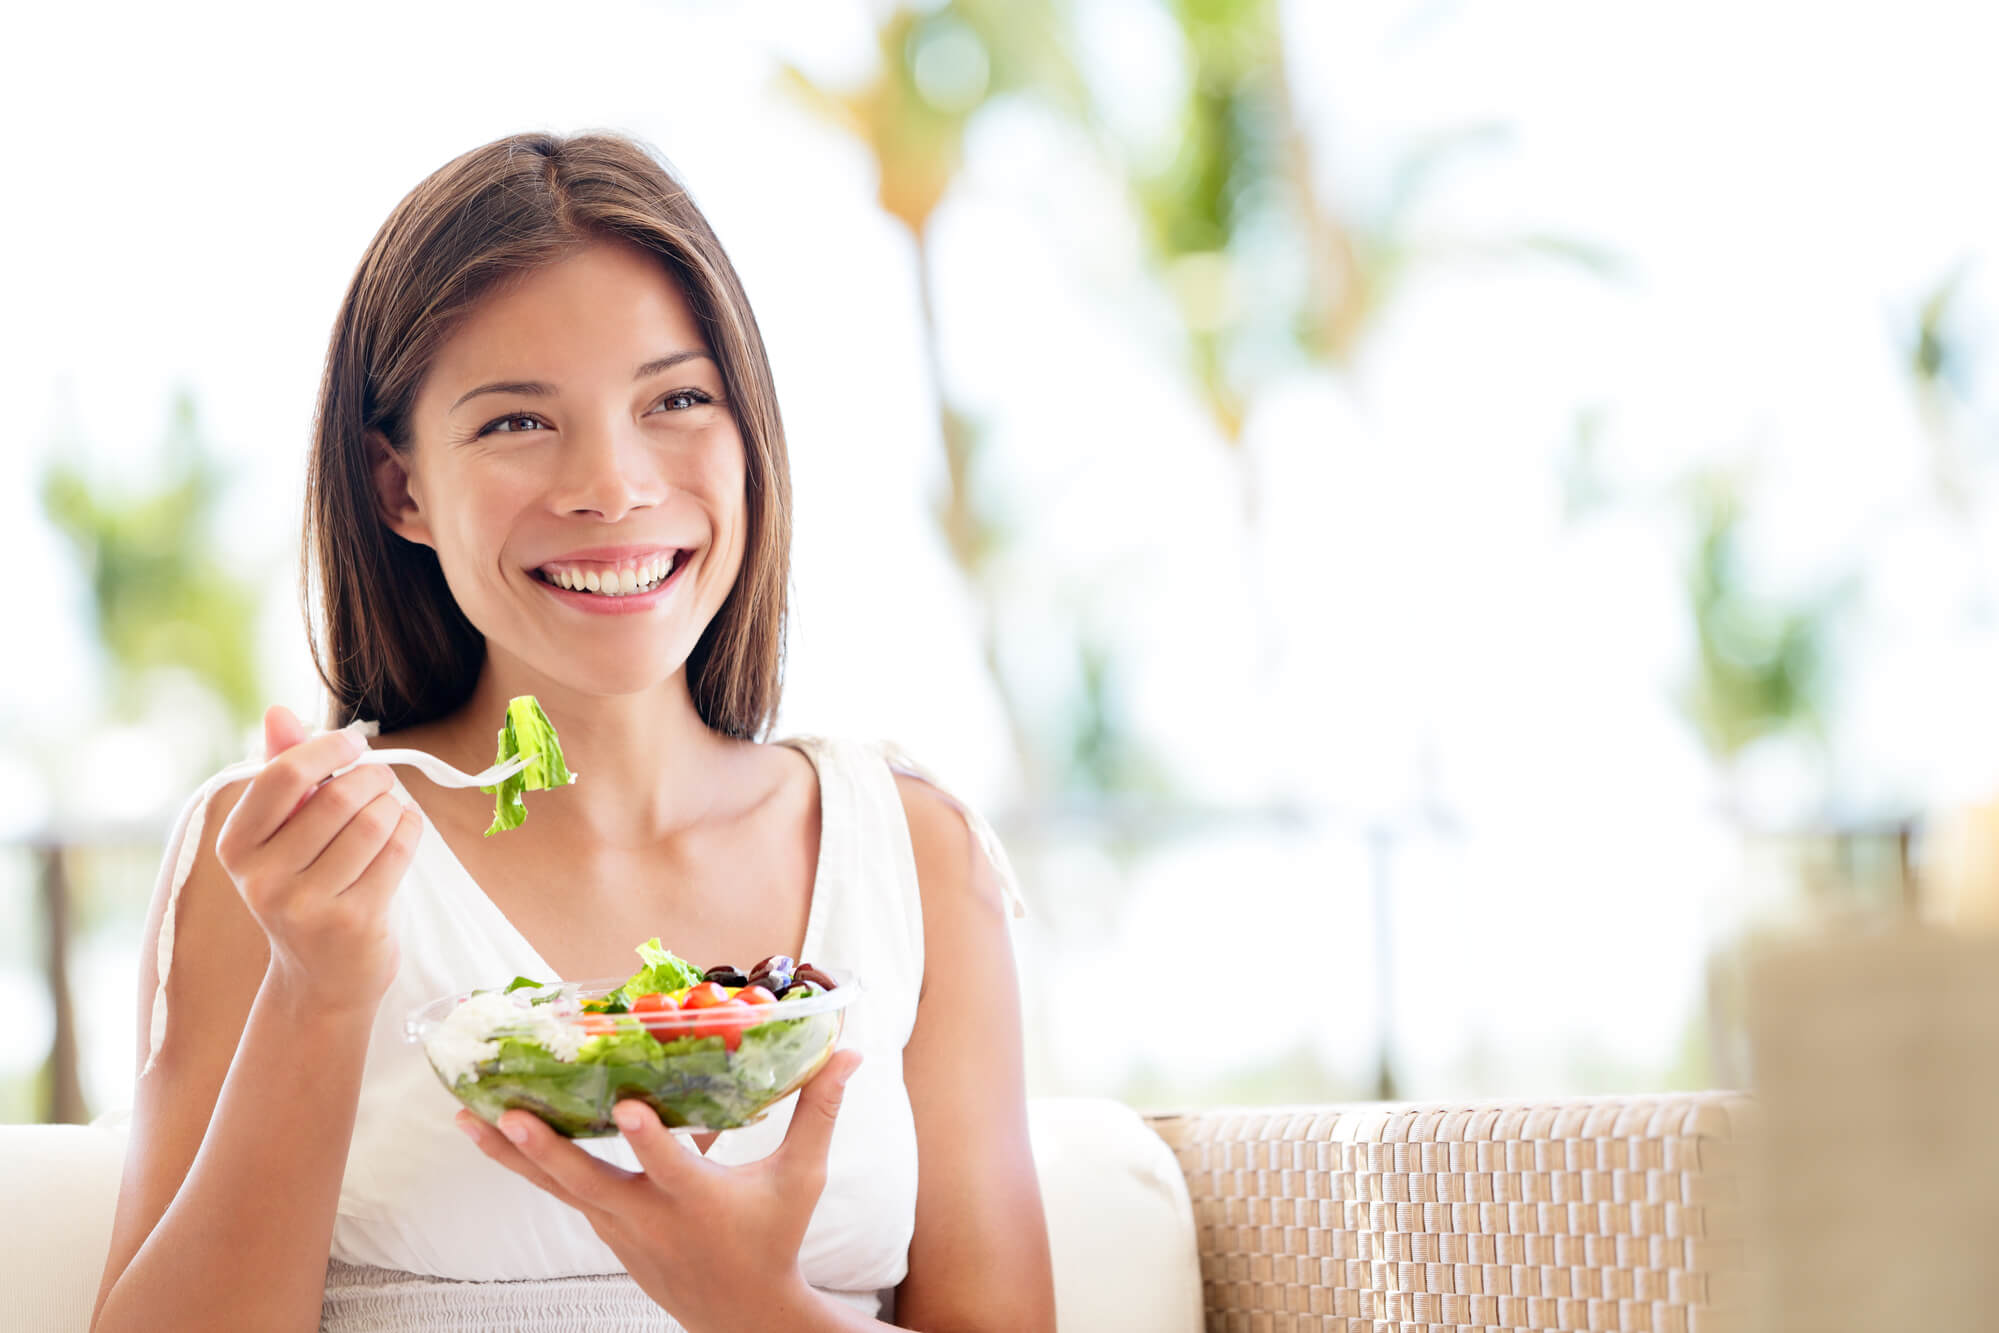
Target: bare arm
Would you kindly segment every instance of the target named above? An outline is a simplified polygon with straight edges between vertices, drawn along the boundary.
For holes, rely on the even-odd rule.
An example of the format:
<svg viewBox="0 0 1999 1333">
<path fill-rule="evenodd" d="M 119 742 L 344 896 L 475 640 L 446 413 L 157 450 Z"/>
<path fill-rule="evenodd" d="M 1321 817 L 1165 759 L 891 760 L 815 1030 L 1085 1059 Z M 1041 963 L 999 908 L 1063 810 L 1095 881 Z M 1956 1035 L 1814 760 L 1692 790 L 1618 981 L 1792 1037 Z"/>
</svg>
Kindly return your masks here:
<svg viewBox="0 0 1999 1333">
<path fill-rule="evenodd" d="M 331 1235 L 373 1013 L 395 957 L 369 935 L 409 859 L 420 823 L 400 813 L 382 770 L 366 768 L 313 789 L 313 761 L 331 771 L 350 742 L 336 736 L 299 744 L 291 788 L 272 780 L 252 808 L 251 789 L 239 784 L 217 794 L 177 910 L 175 958 L 168 984 L 170 1020 L 156 1065 L 138 1081 L 126 1166 L 92 1329 L 310 1329 L 318 1326 Z M 354 946 L 336 967 L 302 968 L 293 950 L 272 940 L 336 942 L 326 907 L 300 890 L 336 880 L 349 886 L 343 911 Z M 150 913 L 141 969 L 140 1050 L 146 1049 L 156 979 L 152 965 L 172 863 L 169 857 Z M 288 854 L 307 873 L 277 874 Z"/>
<path fill-rule="evenodd" d="M 1055 1324 L 1052 1269 L 1044 1214 L 1028 1138 L 1018 984 L 1001 886 L 955 807 L 919 779 L 898 776 L 915 852 L 923 905 L 926 981 L 913 1033 L 904 1051 L 904 1077 L 915 1119 L 919 1157 L 919 1193 L 907 1275 L 897 1294 L 896 1325 L 929 1333 L 971 1329 L 1054 1330 Z"/>
</svg>

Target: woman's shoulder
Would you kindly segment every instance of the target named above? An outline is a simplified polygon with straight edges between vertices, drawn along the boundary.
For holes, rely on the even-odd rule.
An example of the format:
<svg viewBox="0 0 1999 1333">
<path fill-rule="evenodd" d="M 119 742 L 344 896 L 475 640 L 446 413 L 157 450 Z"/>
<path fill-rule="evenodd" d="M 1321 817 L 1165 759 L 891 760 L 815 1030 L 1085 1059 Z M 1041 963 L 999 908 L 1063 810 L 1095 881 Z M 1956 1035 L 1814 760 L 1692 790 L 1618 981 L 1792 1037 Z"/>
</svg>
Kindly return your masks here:
<svg viewBox="0 0 1999 1333">
<path fill-rule="evenodd" d="M 891 738 L 859 735 L 788 736 L 781 742 L 807 750 L 824 772 L 829 768 L 857 778 L 888 779 L 896 792 L 916 864 L 918 882 L 927 901 L 935 893 L 983 899 L 1015 916 L 1027 915 L 1014 872 L 997 833 L 975 804 L 965 799 L 957 788 Z"/>
</svg>

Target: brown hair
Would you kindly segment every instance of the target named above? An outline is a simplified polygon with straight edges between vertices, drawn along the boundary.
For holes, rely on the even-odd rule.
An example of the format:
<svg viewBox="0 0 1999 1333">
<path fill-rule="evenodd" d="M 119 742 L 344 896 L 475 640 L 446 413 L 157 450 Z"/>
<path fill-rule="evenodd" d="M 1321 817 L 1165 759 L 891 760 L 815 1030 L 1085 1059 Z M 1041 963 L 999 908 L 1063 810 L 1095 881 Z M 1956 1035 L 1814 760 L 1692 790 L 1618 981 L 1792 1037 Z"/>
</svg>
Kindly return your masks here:
<svg viewBox="0 0 1999 1333">
<path fill-rule="evenodd" d="M 780 695 L 790 535 L 790 483 L 783 429 L 765 349 L 741 282 L 708 223 L 666 165 L 647 146 L 618 135 L 596 133 L 567 137 L 535 133 L 511 136 L 470 151 L 433 173 L 404 198 L 380 228 L 358 266 L 335 322 L 320 392 L 307 480 L 302 590 L 314 663 L 331 694 L 330 726 L 369 717 L 389 732 L 446 715 L 470 697 L 486 647 L 449 592 L 434 550 L 393 535 L 379 512 L 365 436 L 378 430 L 400 454 L 411 448 L 410 413 L 418 387 L 445 339 L 495 283 L 566 257 L 594 240 L 624 240 L 655 254 L 679 283 L 717 359 L 745 449 L 746 546 L 736 584 L 688 657 L 688 683 L 698 715 L 715 732 L 756 739 L 770 724 Z M 321 606 L 317 625 L 310 605 L 316 585 Z"/>
</svg>

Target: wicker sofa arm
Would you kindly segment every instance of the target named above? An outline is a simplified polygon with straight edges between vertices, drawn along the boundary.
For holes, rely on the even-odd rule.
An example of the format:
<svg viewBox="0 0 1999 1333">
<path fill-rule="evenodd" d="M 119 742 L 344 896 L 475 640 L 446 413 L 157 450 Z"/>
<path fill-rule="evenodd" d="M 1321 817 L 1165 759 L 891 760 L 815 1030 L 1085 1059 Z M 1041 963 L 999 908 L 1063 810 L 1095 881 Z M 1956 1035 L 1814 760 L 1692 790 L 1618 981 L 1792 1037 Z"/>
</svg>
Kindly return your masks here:
<svg viewBox="0 0 1999 1333">
<path fill-rule="evenodd" d="M 1755 1122 L 1751 1101 L 1731 1092 L 1525 1103 L 1379 1104 L 1154 1112 L 1145 1119 L 1173 1150 L 1188 1183 L 1195 1211 L 1207 1328 L 1222 1333 L 1357 1333 L 1361 1330 L 1643 1330 L 1649 1333 L 1711 1333 L 1743 1327 L 1750 1315 L 1744 1250 L 1743 1153 Z"/>
</svg>

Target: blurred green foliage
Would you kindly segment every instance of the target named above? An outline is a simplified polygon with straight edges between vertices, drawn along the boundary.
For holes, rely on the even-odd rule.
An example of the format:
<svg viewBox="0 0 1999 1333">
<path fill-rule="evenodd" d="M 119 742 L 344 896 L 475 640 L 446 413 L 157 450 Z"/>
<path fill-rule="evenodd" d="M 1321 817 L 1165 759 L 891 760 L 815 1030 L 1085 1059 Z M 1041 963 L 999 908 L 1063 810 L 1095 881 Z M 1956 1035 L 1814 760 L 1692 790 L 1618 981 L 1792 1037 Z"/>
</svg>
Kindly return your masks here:
<svg viewBox="0 0 1999 1333">
<path fill-rule="evenodd" d="M 184 390 L 175 397 L 161 454 L 163 475 L 144 490 L 121 487 L 97 478 L 75 457 L 59 457 L 46 467 L 41 484 L 43 511 L 72 544 L 89 582 L 92 624 L 111 668 L 110 712 L 130 718 L 142 711 L 147 676 L 162 668 L 182 668 L 214 690 L 237 725 L 254 721 L 262 708 L 253 643 L 256 606 L 253 584 L 226 565 L 216 546 L 216 514 L 227 482 L 203 437 L 193 397 Z"/>
<path fill-rule="evenodd" d="M 892 9 L 877 28 L 878 62 L 872 78 L 854 88 L 829 88 L 789 64 L 783 70 L 784 85 L 822 118 L 847 130 L 868 147 L 878 167 L 878 195 L 883 208 L 923 240 L 937 208 L 963 168 L 966 129 L 980 111 L 998 98 L 1030 93 L 1068 114 L 1080 113 L 1085 103 L 1084 84 L 1070 53 L 1064 16 L 1049 0 L 951 0 L 941 5 Z"/>
<path fill-rule="evenodd" d="M 1732 472 L 1710 471 L 1697 475 L 1687 494 L 1696 539 L 1685 577 L 1697 648 L 1697 667 L 1686 701 L 1687 712 L 1711 752 L 1725 767 L 1753 742 L 1782 733 L 1823 734 L 1832 624 L 1846 593 L 1842 590 L 1819 593 L 1786 606 L 1758 595 L 1744 567 L 1743 539 L 1744 507 L 1741 484 Z"/>
<path fill-rule="evenodd" d="M 1303 363 L 1349 370 L 1360 347 L 1412 278 L 1439 262 L 1551 259 L 1606 278 L 1621 273 L 1621 260 L 1604 248 L 1570 237 L 1537 232 L 1491 237 L 1433 235 L 1420 225 L 1419 211 L 1435 188 L 1466 160 L 1507 146 L 1504 126 L 1470 124 L 1401 146 L 1382 199 L 1336 201 L 1328 194 L 1286 65 L 1283 25 L 1276 0 L 1167 0 L 1166 8 L 1179 30 L 1189 77 L 1177 124 L 1178 151 L 1162 162 L 1114 144 L 1151 254 L 1179 309 L 1187 353 L 1211 416 L 1225 443 L 1240 444 L 1250 405 L 1263 385 Z"/>
</svg>

